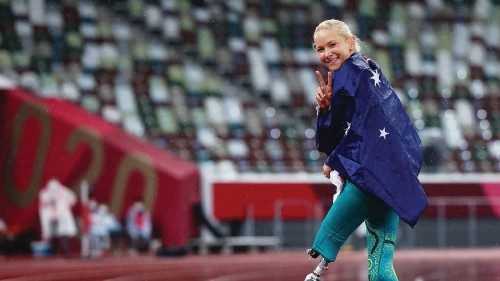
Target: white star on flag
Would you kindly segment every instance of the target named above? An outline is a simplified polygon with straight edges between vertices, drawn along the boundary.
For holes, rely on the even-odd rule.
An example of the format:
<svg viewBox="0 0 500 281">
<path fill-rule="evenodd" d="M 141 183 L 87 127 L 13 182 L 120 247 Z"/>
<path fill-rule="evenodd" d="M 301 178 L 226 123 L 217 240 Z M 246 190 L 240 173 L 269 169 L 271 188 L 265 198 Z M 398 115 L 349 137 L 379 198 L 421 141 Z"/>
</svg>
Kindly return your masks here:
<svg viewBox="0 0 500 281">
<path fill-rule="evenodd" d="M 351 122 L 346 122 L 347 124 L 347 128 L 345 130 L 345 134 L 346 136 L 351 126 Z"/>
<path fill-rule="evenodd" d="M 380 133 L 380 136 L 378 137 L 384 137 L 382 138 L 386 139 L 386 135 L 390 134 L 385 131 L 385 127 L 381 130 L 379 128 Z"/>
<path fill-rule="evenodd" d="M 379 86 L 379 85 L 381 81 L 379 76 L 381 75 L 378 72 L 378 70 L 372 71 L 370 70 L 373 75 L 373 76 L 369 78 L 373 80 L 374 80 L 374 84 L 375 86 Z"/>
</svg>

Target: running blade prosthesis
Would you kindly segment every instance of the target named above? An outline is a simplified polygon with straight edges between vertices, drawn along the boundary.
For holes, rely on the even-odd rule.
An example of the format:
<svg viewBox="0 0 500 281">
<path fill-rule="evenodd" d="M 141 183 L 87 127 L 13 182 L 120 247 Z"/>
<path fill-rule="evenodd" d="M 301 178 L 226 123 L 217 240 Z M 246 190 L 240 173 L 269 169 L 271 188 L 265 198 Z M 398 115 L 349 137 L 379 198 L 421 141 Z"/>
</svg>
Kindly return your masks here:
<svg viewBox="0 0 500 281">
<path fill-rule="evenodd" d="M 323 257 L 320 262 L 313 272 L 311 273 L 306 276 L 304 281 L 321 281 L 320 277 L 324 272 L 324 271 L 328 269 L 328 263 Z M 320 255 L 312 249 L 308 249 L 307 252 L 310 256 L 310 260 L 316 258 Z"/>
</svg>

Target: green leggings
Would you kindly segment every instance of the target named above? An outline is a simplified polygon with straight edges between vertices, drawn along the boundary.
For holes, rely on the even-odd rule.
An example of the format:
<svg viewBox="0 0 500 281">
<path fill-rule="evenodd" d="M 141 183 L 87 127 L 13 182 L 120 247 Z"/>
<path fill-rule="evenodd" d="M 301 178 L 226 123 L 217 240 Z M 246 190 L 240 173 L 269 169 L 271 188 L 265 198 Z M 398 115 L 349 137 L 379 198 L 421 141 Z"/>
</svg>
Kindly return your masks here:
<svg viewBox="0 0 500 281">
<path fill-rule="evenodd" d="M 313 244 L 313 249 L 321 255 L 326 261 L 331 262 L 335 261 L 340 248 L 346 240 L 361 223 L 366 222 L 367 231 L 368 275 L 370 281 L 375 281 L 386 280 L 393 281 L 398 279 L 393 267 L 393 258 L 396 239 L 399 222 L 399 218 L 392 208 L 391 208 L 381 200 L 369 193 L 362 191 L 353 184 L 347 181 L 345 186 L 332 206 L 322 223 Z"/>
</svg>

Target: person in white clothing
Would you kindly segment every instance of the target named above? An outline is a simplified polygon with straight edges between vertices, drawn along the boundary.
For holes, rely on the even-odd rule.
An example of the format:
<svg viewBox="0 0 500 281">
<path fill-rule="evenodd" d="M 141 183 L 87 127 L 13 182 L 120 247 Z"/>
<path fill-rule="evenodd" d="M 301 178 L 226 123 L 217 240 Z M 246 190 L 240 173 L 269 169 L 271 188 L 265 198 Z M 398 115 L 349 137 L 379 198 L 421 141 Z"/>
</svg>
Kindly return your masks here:
<svg viewBox="0 0 500 281">
<path fill-rule="evenodd" d="M 73 192 L 56 179 L 50 179 L 45 187 L 40 190 L 39 197 L 39 210 L 42 232 L 42 239 L 51 245 L 54 252 L 57 252 L 57 239 L 62 243 L 62 250 L 64 254 L 69 254 L 69 249 L 68 238 L 77 235 L 77 229 L 71 208 L 76 204 L 77 199 Z"/>
<path fill-rule="evenodd" d="M 111 238 L 115 239 L 116 233 L 121 231 L 121 226 L 119 222 L 113 214 L 109 211 L 108 207 L 104 204 L 99 204 L 95 201 L 92 200 L 90 205 L 91 217 L 90 237 L 91 251 L 91 257 L 99 257 L 103 255 L 105 251 L 109 250 L 111 246 Z"/>
</svg>

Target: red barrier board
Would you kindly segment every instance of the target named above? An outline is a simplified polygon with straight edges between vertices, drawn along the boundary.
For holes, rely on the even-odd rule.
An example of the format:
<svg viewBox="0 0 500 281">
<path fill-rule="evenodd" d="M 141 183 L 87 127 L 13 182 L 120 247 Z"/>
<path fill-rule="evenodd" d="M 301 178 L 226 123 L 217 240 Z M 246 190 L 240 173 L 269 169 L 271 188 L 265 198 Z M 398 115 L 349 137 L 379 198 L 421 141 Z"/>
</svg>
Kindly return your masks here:
<svg viewBox="0 0 500 281">
<path fill-rule="evenodd" d="M 199 202 L 200 175 L 196 165 L 178 158 L 156 147 L 148 141 L 132 137 L 120 128 L 103 120 L 76 106 L 61 100 L 51 99 L 42 99 L 17 89 L 0 91 L 0 217 L 5 220 L 10 230 L 19 231 L 31 227 L 38 227 L 38 192 L 50 178 L 55 177 L 78 193 L 81 180 L 86 179 L 91 185 L 95 198 L 102 203 L 106 203 L 119 218 L 123 218 L 127 209 L 138 196 L 144 198 L 145 203 L 152 211 L 154 223 L 166 246 L 185 246 L 189 237 L 194 231 L 192 213 L 190 206 Z"/>
<path fill-rule="evenodd" d="M 214 182 L 212 186 L 213 212 L 216 218 L 223 221 L 244 220 L 248 213 L 248 208 L 252 206 L 254 219 L 270 220 L 276 217 L 278 207 L 281 218 L 291 220 L 313 218 L 311 211 L 316 206 L 320 206 L 324 216 L 330 207 L 332 202 L 333 189 L 331 184 L 320 184 L 285 182 L 261 182 L 248 182 L 236 181 L 234 182 Z M 474 198 L 481 198 L 482 203 L 475 205 L 474 214 L 480 217 L 500 217 L 500 204 L 498 200 L 500 196 L 500 183 L 453 183 L 424 183 L 424 188 L 430 200 L 439 198 L 450 198 L 459 199 L 459 204 L 448 203 L 443 210 L 443 214 L 449 217 L 468 217 L 471 207 L 467 204 Z M 430 219 L 437 217 L 437 206 L 433 200 L 422 216 Z"/>
<path fill-rule="evenodd" d="M 277 211 L 280 212 L 283 217 L 287 219 L 298 219 L 313 218 L 316 214 L 315 206 L 320 206 L 322 214 L 329 209 L 332 201 L 333 189 L 329 186 L 325 186 L 306 183 L 257 183 L 227 182 L 225 183 L 214 183 L 213 187 L 214 203 L 214 214 L 216 218 L 224 220 L 241 220 L 246 217 L 249 207 L 252 206 L 253 215 L 258 219 L 273 219 Z"/>
</svg>

